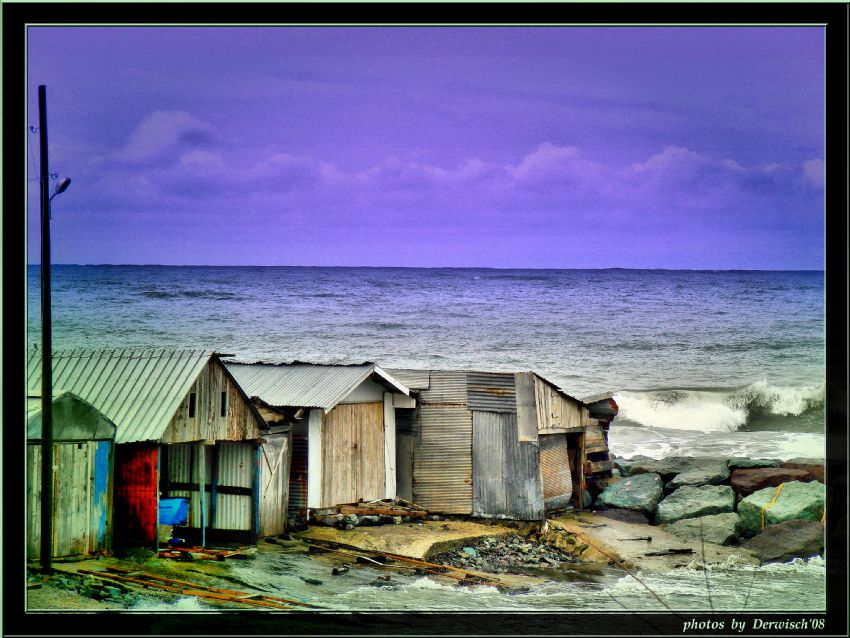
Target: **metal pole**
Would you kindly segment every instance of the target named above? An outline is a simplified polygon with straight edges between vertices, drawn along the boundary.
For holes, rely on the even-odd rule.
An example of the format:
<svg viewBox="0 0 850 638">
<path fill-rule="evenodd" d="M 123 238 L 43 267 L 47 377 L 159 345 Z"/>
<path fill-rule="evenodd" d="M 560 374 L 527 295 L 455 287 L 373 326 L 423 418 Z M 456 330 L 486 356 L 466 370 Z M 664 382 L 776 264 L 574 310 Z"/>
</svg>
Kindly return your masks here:
<svg viewBox="0 0 850 638">
<path fill-rule="evenodd" d="M 40 148 L 40 180 L 41 228 L 41 312 L 42 334 L 42 432 L 41 517 L 40 562 L 45 572 L 52 572 L 53 530 L 53 434 L 52 411 L 52 334 L 51 313 L 50 254 L 50 212 L 48 146 L 46 100 L 46 86 L 40 85 L 38 89 Z"/>
</svg>

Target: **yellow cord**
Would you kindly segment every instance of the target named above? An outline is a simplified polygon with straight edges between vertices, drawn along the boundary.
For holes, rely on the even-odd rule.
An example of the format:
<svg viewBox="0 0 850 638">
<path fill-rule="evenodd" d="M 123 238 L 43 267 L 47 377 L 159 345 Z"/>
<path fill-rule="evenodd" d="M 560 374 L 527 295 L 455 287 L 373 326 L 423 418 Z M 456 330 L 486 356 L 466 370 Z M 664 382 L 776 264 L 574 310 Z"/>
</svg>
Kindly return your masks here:
<svg viewBox="0 0 850 638">
<path fill-rule="evenodd" d="M 761 529 L 764 530 L 765 526 L 765 514 L 766 510 L 771 508 L 774 505 L 780 494 L 785 483 L 780 483 L 776 492 L 774 496 L 761 510 Z"/>
</svg>

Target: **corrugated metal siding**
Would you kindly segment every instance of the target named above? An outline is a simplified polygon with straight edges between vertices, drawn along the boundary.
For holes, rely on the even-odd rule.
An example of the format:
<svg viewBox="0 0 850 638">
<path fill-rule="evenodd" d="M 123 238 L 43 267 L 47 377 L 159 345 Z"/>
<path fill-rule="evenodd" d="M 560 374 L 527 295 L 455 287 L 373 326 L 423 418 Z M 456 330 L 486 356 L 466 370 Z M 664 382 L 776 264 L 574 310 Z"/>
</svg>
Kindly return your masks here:
<svg viewBox="0 0 850 638">
<path fill-rule="evenodd" d="M 261 364 L 244 364 L 227 362 L 226 366 L 248 396 L 256 396 L 271 406 L 311 407 L 329 410 L 371 375 L 375 368 L 374 364 L 343 366 L 304 364 L 287 364 L 283 365 Z"/>
<path fill-rule="evenodd" d="M 202 476 L 204 482 L 205 520 L 207 529 L 252 530 L 253 511 L 251 494 L 222 494 L 221 487 L 252 488 L 256 458 L 254 444 L 250 442 L 220 442 L 214 446 L 204 446 L 204 469 L 201 473 L 200 460 L 200 444 L 192 443 L 169 445 L 167 450 L 169 486 L 168 496 L 190 498 L 189 527 L 198 528 L 202 527 L 200 484 Z M 171 486 L 182 484 L 193 484 L 193 489 L 177 489 Z M 212 499 L 212 487 L 214 479 L 217 490 L 214 509 Z M 214 466 L 218 476 L 213 476 Z"/>
<path fill-rule="evenodd" d="M 468 405 L 471 410 L 479 410 L 491 412 L 514 413 L 516 409 L 516 398 L 514 373 L 508 373 L 468 372 L 467 377 L 467 383 Z"/>
<path fill-rule="evenodd" d="M 70 391 L 91 404 L 117 425 L 116 443 L 125 443 L 158 440 L 192 384 L 213 355 L 211 351 L 191 350 L 150 350 L 134 349 L 90 350 L 79 349 L 53 352 L 53 386 L 63 392 Z M 27 365 L 27 394 L 39 395 L 41 382 L 41 351 L 29 351 Z"/>
<path fill-rule="evenodd" d="M 464 406 L 452 407 L 433 406 L 423 403 L 420 408 L 420 435 L 414 452 L 413 500 L 421 506 L 433 511 L 460 514 L 470 514 L 472 510 L 472 415 Z M 465 376 L 462 372 L 439 379 L 435 396 L 441 399 L 457 400 L 466 395 Z M 432 389 L 435 384 L 432 376 Z"/>
<path fill-rule="evenodd" d="M 158 487 L 157 464 L 158 450 L 156 444 L 125 444 L 116 446 L 115 451 L 114 476 L 114 542 L 126 545 L 136 543 L 152 545 L 156 542 L 158 518 Z"/>
<path fill-rule="evenodd" d="M 404 385 L 409 388 L 416 391 L 427 390 L 430 385 L 430 370 L 401 369 L 387 368 L 387 373 Z"/>
<path fill-rule="evenodd" d="M 540 460 L 543 483 L 543 494 L 547 509 L 552 509 L 567 506 L 572 495 L 572 482 L 567 439 L 565 434 L 551 434 L 539 436 L 540 454 Z"/>
<path fill-rule="evenodd" d="M 218 455 L 217 472 L 217 487 L 235 487 L 252 488 L 256 466 L 256 450 L 253 443 L 220 442 L 216 447 Z M 233 494 L 225 494 L 218 491 L 217 496 L 215 518 L 212 527 L 216 529 L 241 530 L 252 530 L 252 499 L 251 495 Z M 208 457 L 213 452 L 210 447 Z"/>
<path fill-rule="evenodd" d="M 368 501 L 383 498 L 385 494 L 385 464 L 383 411 L 385 406 L 381 403 L 339 404 L 325 415 L 322 422 L 322 486 L 321 507 L 329 507 L 339 504 L 356 502 L 359 498 Z"/>
<path fill-rule="evenodd" d="M 467 373 L 463 371 L 435 371 L 430 372 L 430 387 L 426 390 L 421 391 L 420 398 L 422 403 L 467 405 Z"/>
<path fill-rule="evenodd" d="M 473 516 L 509 518 L 523 520 L 540 520 L 544 512 L 538 448 L 535 443 L 523 443 L 519 441 L 515 414 L 478 411 L 473 411 Z"/>
<path fill-rule="evenodd" d="M 265 435 L 266 443 L 261 444 L 260 501 L 260 511 L 258 536 L 262 537 L 274 535 L 285 532 L 287 527 L 287 518 L 289 483 L 289 473 L 292 447 L 290 432 Z"/>
<path fill-rule="evenodd" d="M 289 515 L 297 515 L 306 513 L 307 501 L 308 444 L 308 437 L 304 434 L 292 434 L 292 460 L 289 477 Z"/>
</svg>

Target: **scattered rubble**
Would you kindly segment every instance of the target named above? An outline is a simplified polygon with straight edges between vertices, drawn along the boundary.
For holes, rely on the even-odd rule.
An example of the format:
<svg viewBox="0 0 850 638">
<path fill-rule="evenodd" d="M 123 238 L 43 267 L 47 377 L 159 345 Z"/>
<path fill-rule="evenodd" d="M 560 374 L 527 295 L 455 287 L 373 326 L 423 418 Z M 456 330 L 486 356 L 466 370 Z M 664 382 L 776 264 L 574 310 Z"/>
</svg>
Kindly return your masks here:
<svg viewBox="0 0 850 638">
<path fill-rule="evenodd" d="M 539 543 L 518 535 L 499 538 L 491 537 L 481 540 L 474 544 L 432 556 L 431 561 L 460 568 L 498 574 L 505 573 L 524 573 L 524 569 L 531 567 L 555 568 L 567 563 L 575 563 L 579 560 L 569 551 L 550 542 Z"/>
</svg>

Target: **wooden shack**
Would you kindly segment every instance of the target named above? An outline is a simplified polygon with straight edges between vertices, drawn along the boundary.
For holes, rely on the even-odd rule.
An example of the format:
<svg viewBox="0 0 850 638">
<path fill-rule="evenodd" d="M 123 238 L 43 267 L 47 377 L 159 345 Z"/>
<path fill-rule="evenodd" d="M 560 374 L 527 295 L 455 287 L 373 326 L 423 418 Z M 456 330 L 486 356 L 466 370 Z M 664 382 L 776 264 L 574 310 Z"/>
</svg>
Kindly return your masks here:
<svg viewBox="0 0 850 638">
<path fill-rule="evenodd" d="M 413 390 L 417 399 L 416 409 L 397 410 L 397 454 L 399 495 L 433 511 L 487 518 L 506 518 L 522 520 L 541 520 L 547 511 L 563 508 L 572 503 L 580 508 L 585 503 L 585 435 L 591 420 L 585 404 L 534 372 L 496 372 L 390 369 L 390 373 Z"/>
<path fill-rule="evenodd" d="M 228 370 L 251 397 L 267 420 L 292 421 L 292 459 L 290 472 L 289 505 L 291 514 L 306 516 L 308 510 L 328 508 L 340 504 L 396 497 L 395 449 L 395 410 L 397 406 L 409 407 L 414 405 L 409 390 L 373 363 L 350 365 L 323 365 L 299 362 L 279 364 L 226 362 Z"/>
<path fill-rule="evenodd" d="M 182 497 L 190 500 L 189 519 L 183 533 L 193 541 L 203 543 L 212 538 L 254 539 L 259 534 L 262 492 L 260 480 L 262 459 L 281 456 L 280 449 L 267 450 L 261 438 L 267 424 L 220 360 L 223 355 L 211 351 L 187 350 L 135 349 L 80 350 L 56 351 L 53 356 L 53 386 L 74 393 L 92 405 L 115 424 L 112 536 L 116 545 L 158 545 L 159 498 Z M 41 355 L 36 350 L 28 356 L 28 388 L 32 394 L 41 384 Z M 275 528 L 283 528 L 285 520 L 278 520 Z M 278 498 L 279 492 L 264 492 Z"/>
<path fill-rule="evenodd" d="M 52 398 L 53 445 L 51 459 L 54 491 L 51 515 L 53 521 L 52 558 L 86 557 L 108 552 L 111 548 L 112 478 L 113 443 L 116 428 L 113 422 L 89 403 L 68 391 Z M 40 396 L 28 396 L 27 401 L 27 446 L 26 457 L 27 515 L 26 519 L 28 560 L 38 560 L 41 553 L 41 534 L 42 402 Z"/>
</svg>

